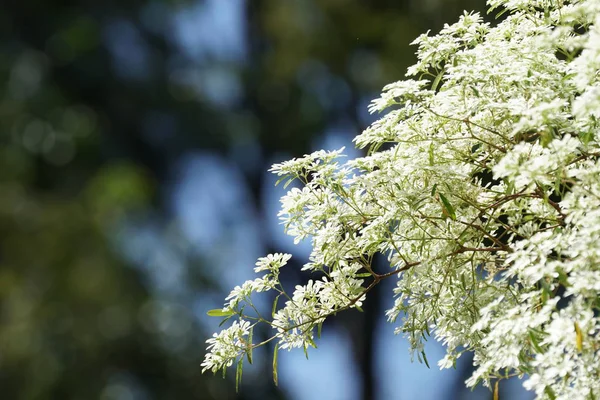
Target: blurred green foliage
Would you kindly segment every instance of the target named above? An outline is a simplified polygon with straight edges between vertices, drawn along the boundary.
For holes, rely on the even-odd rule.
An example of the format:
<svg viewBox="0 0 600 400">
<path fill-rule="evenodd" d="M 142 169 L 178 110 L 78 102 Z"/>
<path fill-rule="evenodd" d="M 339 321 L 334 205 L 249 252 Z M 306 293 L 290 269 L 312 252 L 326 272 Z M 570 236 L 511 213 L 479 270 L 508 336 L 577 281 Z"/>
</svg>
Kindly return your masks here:
<svg viewBox="0 0 600 400">
<path fill-rule="evenodd" d="M 40 3 L 37 12 L 16 6 L 3 12 L 4 22 L 11 21 L 2 31 L 0 78 L 3 88 L 0 98 L 0 376 L 1 397 L 7 399 L 118 399 L 230 398 L 235 395 L 219 380 L 202 378 L 198 373 L 205 335 L 188 305 L 155 296 L 148 286 L 141 270 L 128 265 L 118 253 L 111 238 L 131 215 L 142 215 L 151 211 L 157 199 L 157 173 L 135 159 L 136 155 L 119 148 L 118 140 L 110 140 L 110 133 L 119 134 L 118 122 L 102 104 L 111 104 L 118 93 L 93 93 L 94 79 L 101 77 L 107 85 L 119 79 L 106 68 L 107 55 L 100 38 L 101 24 L 89 16 L 90 9 Z M 20 30 L 18 20 L 35 22 Z M 113 12 L 124 12 L 122 5 L 114 5 Z"/>
</svg>

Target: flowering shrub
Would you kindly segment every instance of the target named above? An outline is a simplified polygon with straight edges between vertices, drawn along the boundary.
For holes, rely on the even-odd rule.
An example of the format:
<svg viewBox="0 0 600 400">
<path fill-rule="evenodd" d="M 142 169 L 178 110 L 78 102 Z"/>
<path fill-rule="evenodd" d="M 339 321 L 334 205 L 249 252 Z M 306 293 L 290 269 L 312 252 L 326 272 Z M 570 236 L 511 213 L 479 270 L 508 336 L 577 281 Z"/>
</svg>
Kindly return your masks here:
<svg viewBox="0 0 600 400">
<path fill-rule="evenodd" d="M 370 112 L 392 109 L 354 140 L 358 147 L 368 149 L 367 156 L 341 162 L 342 150 L 317 152 L 273 166 L 272 171 L 287 182 L 300 181 L 303 187 L 291 189 L 282 199 L 280 215 L 286 230 L 298 242 L 306 238 L 313 244 L 310 260 L 303 268 L 322 276 L 286 294 L 277 277 L 291 255 L 277 253 L 258 260 L 256 271 L 265 275 L 232 290 L 223 309 L 210 311 L 211 315 L 238 319 L 233 325 L 208 340 L 210 350 L 203 363 L 204 370 L 218 371 L 238 362 L 238 378 L 245 355 L 251 360 L 252 349 L 267 342 L 252 343 L 253 327 L 262 322 L 271 325 L 276 355 L 278 350 L 315 347 L 314 339 L 326 317 L 350 308 L 359 308 L 373 286 L 388 278 L 397 279 L 395 306 L 386 312 L 397 332 L 408 336 L 412 352 L 424 358 L 424 337 L 432 335 L 446 346 L 446 356 L 438 363 L 441 368 L 452 367 L 463 352 L 474 352 L 475 371 L 466 384 L 473 387 L 480 382 L 489 387 L 510 376 L 525 378 L 523 385 L 541 399 L 594 399 L 600 396 L 600 46 L 600 2 L 593 0 L 488 0 L 490 9 L 509 13 L 495 27 L 483 22 L 479 15 L 465 13 L 456 24 L 446 25 L 437 36 L 422 35 L 416 39 L 418 62 L 408 70 L 409 79 L 385 86 L 382 96 L 371 103 Z M 271 317 L 262 316 L 253 306 L 251 293 L 275 290 L 277 297 Z M 370 266 L 375 253 L 386 255 L 390 269 L 382 274 Z"/>
</svg>

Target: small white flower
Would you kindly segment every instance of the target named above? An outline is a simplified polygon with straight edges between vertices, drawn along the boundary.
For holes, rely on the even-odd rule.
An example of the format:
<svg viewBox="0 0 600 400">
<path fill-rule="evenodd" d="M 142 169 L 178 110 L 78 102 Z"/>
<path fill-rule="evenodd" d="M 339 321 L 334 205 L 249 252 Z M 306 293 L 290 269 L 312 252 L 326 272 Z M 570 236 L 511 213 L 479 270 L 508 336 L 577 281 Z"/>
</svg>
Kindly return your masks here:
<svg viewBox="0 0 600 400">
<path fill-rule="evenodd" d="M 259 258 L 256 264 L 255 272 L 269 271 L 273 273 L 278 272 L 280 268 L 286 265 L 291 258 L 291 254 L 283 253 L 273 253 L 275 254 L 270 254 L 265 257 Z"/>
</svg>

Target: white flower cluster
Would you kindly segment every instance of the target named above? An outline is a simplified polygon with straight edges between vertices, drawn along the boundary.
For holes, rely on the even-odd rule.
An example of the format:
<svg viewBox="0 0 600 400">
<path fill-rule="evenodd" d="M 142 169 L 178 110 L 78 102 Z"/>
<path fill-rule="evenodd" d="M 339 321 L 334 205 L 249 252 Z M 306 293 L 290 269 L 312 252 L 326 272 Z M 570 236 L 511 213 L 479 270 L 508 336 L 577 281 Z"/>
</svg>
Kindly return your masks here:
<svg viewBox="0 0 600 400">
<path fill-rule="evenodd" d="M 524 385 L 540 399 L 592 399 L 600 396 L 600 5 L 597 0 L 489 0 L 491 10 L 502 8 L 510 14 L 495 26 L 484 23 L 478 14 L 466 14 L 434 36 L 422 35 L 416 40 L 418 61 L 407 73 L 414 78 L 388 85 L 369 109 L 373 112 L 396 106 L 355 139 L 356 146 L 369 149 L 366 156 L 340 163 L 341 151 L 321 151 L 273 166 L 272 171 L 289 181 L 300 180 L 303 188 L 293 188 L 282 199 L 281 219 L 287 232 L 298 241 L 311 239 L 313 252 L 304 268 L 320 275 L 288 295 L 278 281 L 278 268 L 288 261 L 289 255 L 276 254 L 260 260 L 256 271 L 268 274 L 234 289 L 220 315 L 241 320 L 209 340 L 209 351 L 202 366 L 213 371 L 226 368 L 257 345 L 242 339 L 252 330 L 247 320 L 271 324 L 277 348 L 315 347 L 314 335 L 328 315 L 360 305 L 371 288 L 384 279 L 397 278 L 395 307 L 387 311 L 388 320 L 401 322 L 396 331 L 409 337 L 412 351 L 424 357 L 423 339 L 431 334 L 446 345 L 447 353 L 438 365 L 449 368 L 463 352 L 474 352 L 476 370 L 466 385 L 489 385 L 512 376 L 525 377 Z M 251 293 L 274 289 L 287 300 L 280 309 L 275 303 L 271 319 L 245 313 Z M 370 264 L 375 253 L 387 255 L 390 271 L 377 273 Z"/>
<path fill-rule="evenodd" d="M 245 338 L 248 337 L 251 327 L 248 321 L 240 320 L 239 322 L 235 320 L 230 327 L 218 333 L 213 334 L 213 337 L 207 340 L 209 353 L 208 352 L 202 364 L 203 372 L 210 369 L 213 372 L 231 366 L 237 358 L 244 355 L 248 348 L 247 343 Z"/>
</svg>

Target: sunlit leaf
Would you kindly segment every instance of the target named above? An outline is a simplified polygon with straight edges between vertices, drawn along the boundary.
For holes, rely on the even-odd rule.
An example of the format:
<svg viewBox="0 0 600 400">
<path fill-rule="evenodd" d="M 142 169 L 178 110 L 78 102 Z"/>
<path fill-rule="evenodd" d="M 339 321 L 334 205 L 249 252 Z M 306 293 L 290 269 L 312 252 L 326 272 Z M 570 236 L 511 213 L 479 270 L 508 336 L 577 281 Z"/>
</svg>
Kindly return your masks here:
<svg viewBox="0 0 600 400">
<path fill-rule="evenodd" d="M 208 311 L 207 310 L 207 315 L 213 317 L 228 317 L 234 315 L 234 312 L 231 310 L 217 309 L 213 309 Z"/>
</svg>

